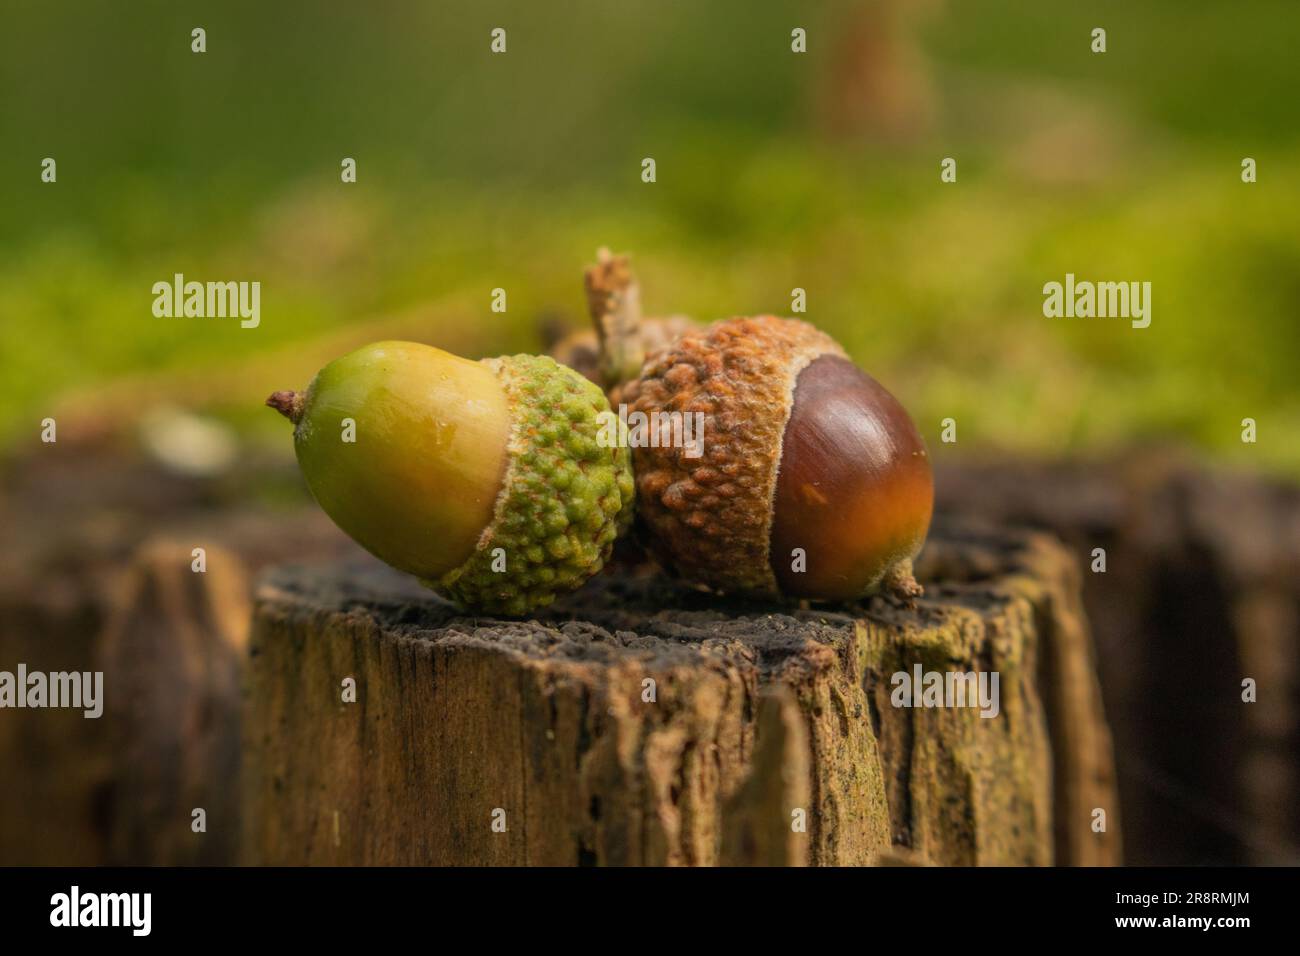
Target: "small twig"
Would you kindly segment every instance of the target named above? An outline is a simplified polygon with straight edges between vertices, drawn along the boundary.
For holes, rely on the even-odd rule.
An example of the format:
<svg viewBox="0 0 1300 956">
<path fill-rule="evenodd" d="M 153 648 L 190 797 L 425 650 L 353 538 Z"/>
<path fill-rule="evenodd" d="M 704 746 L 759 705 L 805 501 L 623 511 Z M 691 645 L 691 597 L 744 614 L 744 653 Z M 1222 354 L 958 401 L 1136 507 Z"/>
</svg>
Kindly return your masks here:
<svg viewBox="0 0 1300 956">
<path fill-rule="evenodd" d="M 639 375 L 645 357 L 644 346 L 641 337 L 641 314 L 638 285 L 626 255 L 614 256 L 603 246 L 597 253 L 597 263 L 585 271 L 585 285 L 590 313 L 600 341 L 600 371 L 608 390 Z"/>
</svg>

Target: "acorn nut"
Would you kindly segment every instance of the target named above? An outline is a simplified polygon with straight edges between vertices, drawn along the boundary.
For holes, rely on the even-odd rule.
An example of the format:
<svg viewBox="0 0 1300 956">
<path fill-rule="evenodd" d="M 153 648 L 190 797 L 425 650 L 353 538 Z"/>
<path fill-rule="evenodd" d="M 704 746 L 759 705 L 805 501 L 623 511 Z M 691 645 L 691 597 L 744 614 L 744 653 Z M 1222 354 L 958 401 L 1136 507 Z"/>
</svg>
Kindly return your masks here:
<svg viewBox="0 0 1300 956">
<path fill-rule="evenodd" d="M 803 321 L 764 317 L 730 319 L 685 334 L 649 360 L 639 374 L 616 391 L 630 413 L 702 413 L 703 441 L 697 458 L 676 447 L 633 447 L 640 513 L 659 556 L 685 578 L 723 592 L 844 601 L 883 591 L 909 603 L 922 591 L 912 575 L 912 561 L 925 541 L 933 505 L 932 469 L 924 442 L 900 402 L 852 362 L 833 339 Z"/>
<path fill-rule="evenodd" d="M 600 388 L 548 357 L 517 355 L 472 362 L 428 345 L 389 341 L 366 346 L 324 366 L 304 393 L 276 392 L 266 402 L 293 420 L 297 460 L 314 497 L 334 522 L 371 553 L 469 610 L 518 616 L 550 603 L 558 594 L 577 588 L 604 566 L 617 536 L 631 520 L 634 491 L 629 452 L 625 447 L 601 447 L 599 422 L 610 406 Z"/>
</svg>

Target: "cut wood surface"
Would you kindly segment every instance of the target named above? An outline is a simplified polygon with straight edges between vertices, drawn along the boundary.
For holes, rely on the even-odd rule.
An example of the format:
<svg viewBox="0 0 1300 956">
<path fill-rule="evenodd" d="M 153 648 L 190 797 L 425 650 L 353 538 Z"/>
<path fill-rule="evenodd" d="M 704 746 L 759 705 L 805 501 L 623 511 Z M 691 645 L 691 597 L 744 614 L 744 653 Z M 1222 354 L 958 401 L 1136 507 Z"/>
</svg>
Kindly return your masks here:
<svg viewBox="0 0 1300 956">
<path fill-rule="evenodd" d="M 917 568 L 928 593 L 911 612 L 881 600 L 835 609 L 726 602 L 636 570 L 609 573 L 532 621 L 466 617 L 407 578 L 371 562 L 277 569 L 257 587 L 243 717 L 244 860 L 264 864 L 986 864 L 1119 863 L 1119 828 L 1108 731 L 1101 711 L 1088 627 L 1080 611 L 1078 566 L 1068 552 L 1045 534 L 949 528 L 936 531 Z M 999 714 L 981 718 L 978 707 L 895 708 L 891 676 L 921 671 L 999 674 Z M 1105 812 L 1105 831 L 1094 830 L 1097 809 Z M 344 699 L 348 679 L 355 681 L 355 702 Z"/>
</svg>

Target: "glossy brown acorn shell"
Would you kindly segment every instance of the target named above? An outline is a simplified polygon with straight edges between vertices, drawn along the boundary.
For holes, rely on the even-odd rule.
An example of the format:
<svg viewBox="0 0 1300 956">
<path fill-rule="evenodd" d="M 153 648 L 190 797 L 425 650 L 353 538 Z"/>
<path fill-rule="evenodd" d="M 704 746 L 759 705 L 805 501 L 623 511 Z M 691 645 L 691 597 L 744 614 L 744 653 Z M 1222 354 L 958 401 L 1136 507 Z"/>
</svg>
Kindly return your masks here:
<svg viewBox="0 0 1300 956">
<path fill-rule="evenodd" d="M 806 322 L 766 316 L 730 319 L 686 334 L 648 361 L 640 376 L 617 391 L 614 401 L 626 403 L 629 412 L 703 412 L 703 456 L 692 460 L 682 448 L 633 448 L 640 514 L 657 554 L 684 578 L 724 592 L 837 599 L 857 597 L 876 585 L 891 566 L 916 554 L 928 528 L 932 493 L 928 457 L 910 419 L 889 393 L 850 363 L 835 341 Z M 804 573 L 791 572 L 790 548 L 804 548 L 808 567 Z M 809 386 L 800 402 L 799 384 Z"/>
<path fill-rule="evenodd" d="M 829 354 L 812 361 L 797 377 L 793 406 L 785 431 L 776 491 L 771 542 L 771 566 L 784 594 L 848 601 L 873 591 L 895 564 L 912 559 L 923 545 L 929 525 L 933 500 L 932 469 L 923 440 L 902 405 L 873 378 L 846 359 Z M 802 571 L 793 570 L 793 549 L 802 549 L 806 565 Z"/>
</svg>

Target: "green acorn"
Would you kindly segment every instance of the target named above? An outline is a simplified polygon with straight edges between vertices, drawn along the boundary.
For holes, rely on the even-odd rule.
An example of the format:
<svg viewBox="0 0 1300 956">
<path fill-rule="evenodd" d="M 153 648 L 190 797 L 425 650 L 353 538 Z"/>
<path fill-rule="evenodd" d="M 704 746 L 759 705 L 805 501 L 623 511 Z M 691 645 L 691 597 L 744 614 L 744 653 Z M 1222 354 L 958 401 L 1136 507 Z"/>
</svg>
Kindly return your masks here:
<svg viewBox="0 0 1300 956">
<path fill-rule="evenodd" d="M 296 456 L 315 499 L 336 524 L 370 552 L 470 610 L 518 616 L 550 603 L 558 594 L 575 589 L 602 568 L 618 535 L 630 523 L 634 493 L 629 451 L 619 443 L 604 441 L 611 409 L 601 389 L 548 357 L 517 355 L 473 362 L 423 344 L 389 341 L 366 346 L 324 366 L 304 393 L 276 392 L 266 402 L 293 421 Z"/>
</svg>

